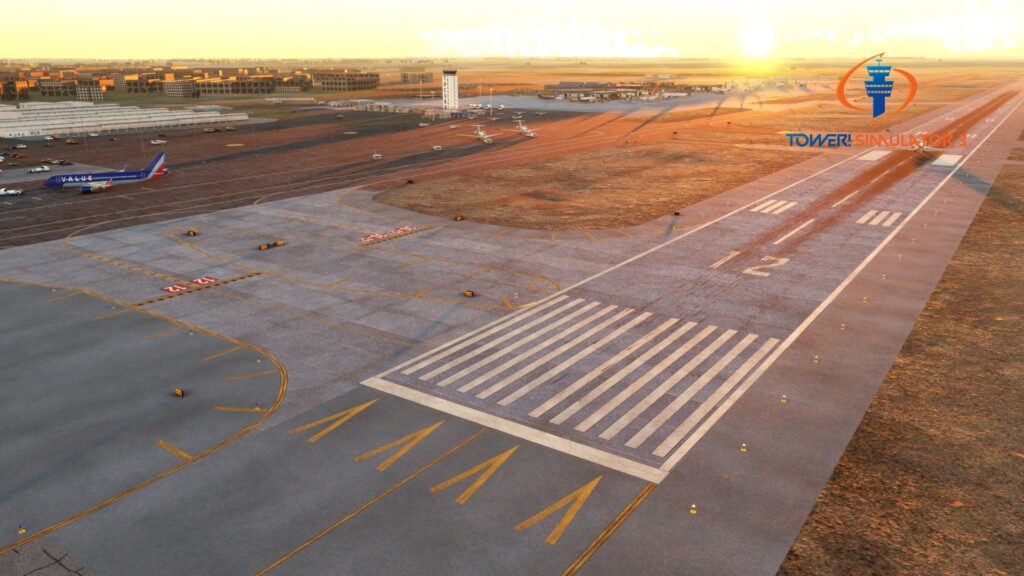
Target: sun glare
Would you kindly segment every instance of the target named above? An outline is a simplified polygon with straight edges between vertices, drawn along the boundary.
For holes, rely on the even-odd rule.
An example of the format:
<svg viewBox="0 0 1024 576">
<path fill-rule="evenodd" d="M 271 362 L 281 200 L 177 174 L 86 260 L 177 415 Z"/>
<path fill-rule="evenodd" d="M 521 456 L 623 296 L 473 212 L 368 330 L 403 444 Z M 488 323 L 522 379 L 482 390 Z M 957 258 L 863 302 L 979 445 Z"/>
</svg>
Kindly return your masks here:
<svg viewBox="0 0 1024 576">
<path fill-rule="evenodd" d="M 775 44 L 775 32 L 771 25 L 765 22 L 749 22 L 741 28 L 740 39 L 741 45 L 744 52 L 747 56 L 754 58 L 763 58 L 769 55 L 773 49 Z"/>
</svg>

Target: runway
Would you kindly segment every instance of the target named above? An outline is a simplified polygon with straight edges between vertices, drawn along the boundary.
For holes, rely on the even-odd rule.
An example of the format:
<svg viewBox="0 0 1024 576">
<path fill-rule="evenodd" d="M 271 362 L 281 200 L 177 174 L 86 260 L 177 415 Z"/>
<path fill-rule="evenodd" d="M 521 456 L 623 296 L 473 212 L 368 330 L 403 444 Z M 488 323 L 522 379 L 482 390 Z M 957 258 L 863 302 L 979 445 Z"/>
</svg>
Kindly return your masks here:
<svg viewBox="0 0 1024 576">
<path fill-rule="evenodd" d="M 170 281 L 209 274 L 225 280 L 256 271 L 260 275 L 144 306 L 271 350 L 289 369 L 290 393 L 273 419 L 231 448 L 45 535 L 94 572 L 266 574 L 359 573 L 486 574 L 774 574 L 916 318 L 1024 126 L 1020 84 L 969 99 L 905 127 L 934 132 L 950 126 L 968 135 L 968 147 L 923 160 L 906 150 L 866 150 L 841 157 L 818 157 L 650 223 L 614 233 L 544 235 L 432 218 L 374 204 L 364 192 L 345 190 L 7 250 L 0 257 L 11 277 L 99 288 L 125 302 L 149 302 Z M 358 235 L 399 225 L 430 226 L 429 230 L 367 247 L 358 246 Z M 288 245 L 262 255 L 239 247 L 252 245 L 258 236 L 288 239 Z M 172 242 L 189 225 L 198 225 L 204 236 Z M 33 537 L 0 539 L 5 551 Z M 482 296 L 466 300 L 460 291 L 471 284 Z"/>
</svg>

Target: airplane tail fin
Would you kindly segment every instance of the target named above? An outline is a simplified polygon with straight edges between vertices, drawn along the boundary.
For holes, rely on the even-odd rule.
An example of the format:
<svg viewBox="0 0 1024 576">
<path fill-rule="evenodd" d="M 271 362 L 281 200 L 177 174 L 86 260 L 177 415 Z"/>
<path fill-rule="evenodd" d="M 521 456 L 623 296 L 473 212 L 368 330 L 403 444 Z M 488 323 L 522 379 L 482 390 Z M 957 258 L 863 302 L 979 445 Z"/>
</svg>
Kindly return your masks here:
<svg viewBox="0 0 1024 576">
<path fill-rule="evenodd" d="M 148 180 L 156 176 L 163 175 L 165 171 L 164 165 L 165 157 L 165 153 L 159 152 L 145 169 Z"/>
</svg>

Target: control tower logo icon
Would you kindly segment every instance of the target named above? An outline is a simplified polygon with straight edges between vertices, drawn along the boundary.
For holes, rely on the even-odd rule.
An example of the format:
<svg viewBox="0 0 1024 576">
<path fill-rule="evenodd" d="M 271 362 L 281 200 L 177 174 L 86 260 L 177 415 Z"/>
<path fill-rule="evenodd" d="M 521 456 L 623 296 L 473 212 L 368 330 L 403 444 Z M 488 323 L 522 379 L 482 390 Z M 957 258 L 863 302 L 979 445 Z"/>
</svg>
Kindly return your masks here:
<svg viewBox="0 0 1024 576">
<path fill-rule="evenodd" d="M 846 86 L 853 75 L 862 67 L 866 68 L 869 79 L 864 81 L 865 92 L 872 102 L 871 112 L 874 119 L 886 113 L 886 100 L 891 97 L 895 83 L 890 78 L 892 72 L 899 73 L 908 83 L 908 89 L 907 96 L 894 113 L 898 113 L 908 106 L 916 94 L 917 88 L 917 79 L 907 71 L 884 64 L 882 58 L 885 53 L 879 53 L 863 60 L 844 74 L 837 86 L 836 92 L 839 102 L 850 109 L 865 111 L 867 110 L 851 103 L 846 96 Z M 876 63 L 866 65 L 872 59 Z"/>
</svg>

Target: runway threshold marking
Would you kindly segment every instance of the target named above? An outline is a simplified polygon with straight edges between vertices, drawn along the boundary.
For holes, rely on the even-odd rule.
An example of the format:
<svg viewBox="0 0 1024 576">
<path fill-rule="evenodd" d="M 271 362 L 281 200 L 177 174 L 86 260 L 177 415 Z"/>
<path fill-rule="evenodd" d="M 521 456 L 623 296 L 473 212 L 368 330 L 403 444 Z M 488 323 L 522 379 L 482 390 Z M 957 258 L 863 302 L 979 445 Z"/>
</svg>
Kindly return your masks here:
<svg viewBox="0 0 1024 576">
<path fill-rule="evenodd" d="M 603 475 L 599 475 L 594 480 L 582 486 L 516 526 L 516 531 L 523 532 L 563 508 L 568 507 L 562 517 L 546 538 L 545 542 L 550 545 L 556 544 L 594 490 L 603 478 Z"/>
<path fill-rule="evenodd" d="M 358 463 L 380 454 L 401 446 L 392 455 L 380 463 L 376 468 L 379 471 L 383 472 L 407 453 L 439 427 L 445 423 L 444 419 L 429 426 L 367 452 L 360 455 L 355 458 Z"/>
<path fill-rule="evenodd" d="M 388 375 L 398 371 L 407 376 L 476 342 L 517 323 L 521 323 L 525 317 L 519 313 L 513 313 L 465 334 L 442 345 L 398 364 L 376 376 L 363 381 L 364 385 L 495 429 L 654 483 L 660 482 L 685 454 L 707 431 L 735 401 L 736 393 L 725 400 L 714 411 L 679 448 L 675 449 L 659 466 L 653 466 L 557 435 L 540 428 L 503 418 L 486 410 L 450 400 L 417 388 L 387 380 Z M 849 156 L 737 208 L 694 226 L 685 232 L 640 252 L 534 303 L 527 312 L 539 312 L 566 300 L 570 291 L 598 279 L 719 222 L 757 206 L 771 207 L 774 211 L 785 204 L 779 204 L 777 196 L 792 188 L 804 183 L 857 158 Z M 737 391 L 745 391 L 780 353 L 780 345 L 738 386 Z M 717 267 L 737 255 L 735 251 L 712 266 Z M 762 266 L 768 268 L 783 264 L 779 259 Z"/>
<path fill-rule="evenodd" d="M 561 576 L 574 576 L 593 555 L 618 529 L 626 520 L 643 502 L 658 485 L 653 483 L 648 483 L 619 513 L 609 524 L 566 569 Z"/>
<path fill-rule="evenodd" d="M 184 451 L 161 439 L 162 440 L 157 440 L 156 445 L 168 452 L 178 457 L 187 462 L 191 462 L 194 459 L 193 456 Z"/>
<path fill-rule="evenodd" d="M 288 431 L 288 434 L 293 435 L 327 423 L 333 421 L 333 423 L 323 429 L 306 440 L 311 444 L 316 442 L 334 430 L 378 401 L 379 397 L 369 401 L 334 414 L 311 422 Z"/>
<path fill-rule="evenodd" d="M 272 369 L 270 370 L 239 375 L 234 375 L 225 377 L 225 380 L 231 382 L 254 378 L 266 376 L 276 374 L 277 370 Z"/>
<path fill-rule="evenodd" d="M 517 445 L 449 479 L 430 488 L 430 493 L 438 493 L 475 475 L 480 474 L 455 500 L 459 505 L 467 503 L 472 497 L 503 464 L 518 450 L 519 446 Z"/>
<path fill-rule="evenodd" d="M 293 549 L 256 573 L 255 576 L 263 576 L 282 564 L 292 557 L 315 543 L 336 529 L 400 488 L 437 464 L 446 459 L 467 445 L 486 432 L 487 428 L 482 428 L 452 447 L 431 461 L 404 478 L 397 483 L 378 494 L 354 510 Z"/>
<path fill-rule="evenodd" d="M 239 345 L 207 356 L 203 358 L 202 362 L 208 362 L 225 356 L 244 348 L 243 346 Z"/>
</svg>

